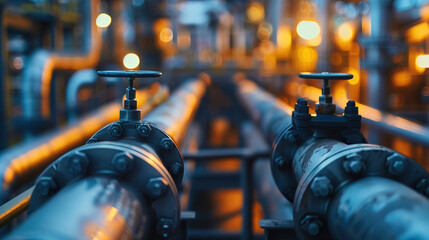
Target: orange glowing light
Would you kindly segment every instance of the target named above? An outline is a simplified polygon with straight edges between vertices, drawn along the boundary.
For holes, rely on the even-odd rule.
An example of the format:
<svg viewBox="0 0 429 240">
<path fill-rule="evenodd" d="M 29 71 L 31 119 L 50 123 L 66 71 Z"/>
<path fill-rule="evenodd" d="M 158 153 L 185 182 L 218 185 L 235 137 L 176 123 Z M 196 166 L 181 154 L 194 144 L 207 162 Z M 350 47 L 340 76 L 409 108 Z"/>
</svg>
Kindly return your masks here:
<svg viewBox="0 0 429 240">
<path fill-rule="evenodd" d="M 160 40 L 165 43 L 171 42 L 171 41 L 173 38 L 173 31 L 169 28 L 166 28 L 162 29 L 159 35 Z"/>
<path fill-rule="evenodd" d="M 278 28 L 277 35 L 277 46 L 280 53 L 285 55 L 289 53 L 291 46 L 292 41 L 291 30 L 287 25 L 282 25 Z"/>
<path fill-rule="evenodd" d="M 404 87 L 409 85 L 412 83 L 412 79 L 411 75 L 407 69 L 405 69 L 394 73 L 392 77 L 394 86 L 399 87 Z"/>
<path fill-rule="evenodd" d="M 355 28 L 351 23 L 347 22 L 345 22 L 340 25 L 337 31 L 338 36 L 341 41 L 348 42 L 352 40 L 354 38 L 355 34 Z"/>
<path fill-rule="evenodd" d="M 429 54 L 425 54 L 427 55 L 418 55 L 416 58 L 415 63 L 418 68 L 423 68 L 421 69 L 429 68 Z"/>
<path fill-rule="evenodd" d="M 257 23 L 263 20 L 265 16 L 265 11 L 264 7 L 261 3 L 257 2 L 254 2 L 250 3 L 248 8 L 247 9 L 247 16 L 250 22 L 255 23 Z"/>
<path fill-rule="evenodd" d="M 407 30 L 405 34 L 407 41 L 411 43 L 415 43 L 420 42 L 426 39 L 429 35 L 429 25 L 427 22 L 423 22 L 414 26 Z"/>
<path fill-rule="evenodd" d="M 353 75 L 353 78 L 347 81 L 352 85 L 357 85 L 359 83 L 360 79 L 360 72 L 357 70 L 359 69 L 351 68 L 348 70 L 348 74 L 349 73 Z"/>
</svg>

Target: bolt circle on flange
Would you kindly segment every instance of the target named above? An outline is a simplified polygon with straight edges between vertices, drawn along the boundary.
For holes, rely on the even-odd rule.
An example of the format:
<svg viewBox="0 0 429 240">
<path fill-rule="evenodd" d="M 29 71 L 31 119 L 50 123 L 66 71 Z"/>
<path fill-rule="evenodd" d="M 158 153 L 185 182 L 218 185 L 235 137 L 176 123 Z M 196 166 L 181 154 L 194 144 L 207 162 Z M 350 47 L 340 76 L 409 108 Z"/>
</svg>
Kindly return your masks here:
<svg viewBox="0 0 429 240">
<path fill-rule="evenodd" d="M 174 224 L 172 220 L 168 219 L 161 219 L 159 223 L 158 222 L 157 230 L 159 234 L 163 238 L 167 238 L 171 236 L 172 234 L 172 229 L 174 228 Z"/>
<path fill-rule="evenodd" d="M 147 194 L 153 198 L 157 198 L 163 195 L 163 194 L 167 188 L 167 186 L 165 181 L 162 177 L 159 177 L 155 178 L 151 178 L 148 182 L 146 186 Z"/>
<path fill-rule="evenodd" d="M 364 172 L 366 169 L 366 165 L 364 161 L 363 160 L 362 156 L 356 153 L 353 153 L 348 155 L 347 154 L 346 158 L 343 163 L 343 167 L 345 171 L 349 173 L 356 174 Z"/>
<path fill-rule="evenodd" d="M 122 128 L 121 124 L 117 123 L 113 123 L 109 128 L 109 134 L 112 136 L 117 137 L 121 136 L 122 132 L 123 132 L 123 128 Z"/>
<path fill-rule="evenodd" d="M 162 148 L 162 149 L 166 150 L 170 150 L 172 146 L 173 143 L 172 143 L 171 139 L 167 138 L 163 138 L 160 144 L 160 145 Z"/>
<path fill-rule="evenodd" d="M 89 161 L 85 154 L 80 152 L 75 152 L 74 155 L 70 156 L 69 161 L 68 159 L 69 164 L 68 169 L 69 172 L 74 175 L 80 175 L 85 173 L 89 164 Z"/>
<path fill-rule="evenodd" d="M 275 160 L 275 162 L 276 166 L 280 168 L 281 169 L 285 168 L 287 166 L 288 162 L 288 161 L 283 158 L 282 156 L 278 156 Z"/>
<path fill-rule="evenodd" d="M 398 176 L 404 173 L 406 168 L 406 158 L 403 156 L 397 153 L 393 153 L 393 154 L 386 158 L 386 167 L 389 173 L 393 175 Z"/>
<path fill-rule="evenodd" d="M 311 189 L 313 193 L 316 197 L 325 197 L 329 196 L 332 192 L 334 188 L 331 181 L 328 177 L 324 176 L 315 177 L 311 184 Z"/>
<path fill-rule="evenodd" d="M 37 183 L 36 189 L 40 195 L 45 196 L 49 195 L 52 191 L 56 190 L 57 186 L 54 180 L 50 177 L 42 177 Z"/>
<path fill-rule="evenodd" d="M 140 124 L 137 129 L 138 134 L 143 137 L 147 137 L 149 136 L 152 129 L 151 128 L 148 124 Z"/>
<path fill-rule="evenodd" d="M 418 191 L 424 195 L 429 198 L 429 178 L 426 178 L 422 179 L 417 183 L 416 188 Z"/>
<path fill-rule="evenodd" d="M 118 153 L 113 157 L 112 162 L 111 162 L 115 169 L 120 173 L 127 173 L 131 171 L 133 167 L 134 163 L 134 159 L 132 155 L 128 153 L 124 152 L 120 153 Z"/>
<path fill-rule="evenodd" d="M 307 233 L 313 236 L 315 236 L 319 234 L 321 230 L 322 226 L 322 223 L 319 218 L 320 217 L 308 215 L 301 220 L 301 228 Z"/>
<path fill-rule="evenodd" d="M 181 173 L 183 167 L 182 166 L 182 165 L 176 162 L 176 163 L 173 164 L 170 168 L 170 172 L 175 175 L 177 175 Z"/>
</svg>

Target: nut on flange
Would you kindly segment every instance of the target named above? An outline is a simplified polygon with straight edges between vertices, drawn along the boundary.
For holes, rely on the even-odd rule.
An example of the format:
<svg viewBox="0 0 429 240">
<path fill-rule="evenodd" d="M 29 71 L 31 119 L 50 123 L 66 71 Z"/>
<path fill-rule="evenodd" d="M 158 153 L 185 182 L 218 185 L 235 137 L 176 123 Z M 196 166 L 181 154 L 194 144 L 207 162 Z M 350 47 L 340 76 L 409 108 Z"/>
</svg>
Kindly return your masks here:
<svg viewBox="0 0 429 240">
<path fill-rule="evenodd" d="M 334 188 L 331 181 L 328 177 L 324 176 L 318 176 L 320 177 L 315 177 L 313 181 L 312 182 L 310 187 L 313 193 L 316 197 L 326 197 L 330 195 L 333 192 Z"/>
</svg>

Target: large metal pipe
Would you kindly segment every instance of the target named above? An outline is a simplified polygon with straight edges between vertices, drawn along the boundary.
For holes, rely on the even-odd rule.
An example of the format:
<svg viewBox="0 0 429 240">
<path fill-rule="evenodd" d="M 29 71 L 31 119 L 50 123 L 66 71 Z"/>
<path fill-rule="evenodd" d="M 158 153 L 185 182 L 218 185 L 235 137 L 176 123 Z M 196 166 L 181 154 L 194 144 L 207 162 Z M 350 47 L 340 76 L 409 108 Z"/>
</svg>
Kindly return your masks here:
<svg viewBox="0 0 429 240">
<path fill-rule="evenodd" d="M 96 112 L 83 118 L 74 124 L 45 135 L 31 141 L 25 142 L 10 149 L 0 154 L 0 185 L 1 189 L 0 196 L 0 203 L 4 203 L 14 191 L 24 184 L 38 175 L 43 169 L 57 158 L 68 151 L 84 143 L 97 131 L 108 123 L 119 120 L 119 112 L 122 107 L 121 103 L 112 103 L 102 108 Z M 141 108 L 142 115 L 146 115 L 150 110 L 167 98 L 168 94 L 168 90 L 164 87 L 158 84 L 154 84 L 150 89 L 142 90 L 137 93 L 138 107 Z"/>
<path fill-rule="evenodd" d="M 67 186 L 61 190 L 37 211 L 30 215 L 28 219 L 8 236 L 4 239 L 40 239 L 53 240 L 62 239 L 67 240 L 90 239 L 122 239 L 126 240 L 139 239 L 146 239 L 151 226 L 151 211 L 149 207 L 142 198 L 138 198 L 132 190 L 112 178 L 106 177 L 88 177 Z"/>
<path fill-rule="evenodd" d="M 29 67 L 24 70 L 22 86 L 23 114 L 25 119 L 33 120 L 35 118 L 40 118 L 47 119 L 50 115 L 50 102 L 51 84 L 53 71 L 57 69 L 68 70 L 76 70 L 94 67 L 98 62 L 102 47 L 101 31 L 97 28 L 95 20 L 97 16 L 99 4 L 99 0 L 92 0 L 88 1 L 82 1 L 83 26 L 84 36 L 83 43 L 84 47 L 83 52 L 79 53 L 53 52 L 49 52 L 45 50 L 40 50 L 34 53 L 30 59 L 28 65 Z"/>
<path fill-rule="evenodd" d="M 176 90 L 165 103 L 155 109 L 142 119 L 143 122 L 147 121 L 153 123 L 162 129 L 177 142 L 180 143 L 186 131 L 188 125 L 193 118 L 204 94 L 207 86 L 210 82 L 210 77 L 203 73 L 198 79 L 189 81 L 190 82 L 185 83 Z"/>
<path fill-rule="evenodd" d="M 238 95 L 244 106 L 251 116 L 252 120 L 256 122 L 259 126 L 268 143 L 272 145 L 275 141 L 291 123 L 291 114 L 293 110 L 291 107 L 278 100 L 273 96 L 260 88 L 254 83 L 244 79 L 237 81 L 238 91 Z"/>
<path fill-rule="evenodd" d="M 428 239 L 429 233 L 429 200 L 420 194 L 405 186 L 404 185 L 389 179 L 377 177 L 369 177 L 353 182 L 340 189 L 330 203 L 327 218 L 331 235 L 335 239 L 366 239 L 370 240 L 391 239 L 408 239 L 419 240 Z"/>
</svg>

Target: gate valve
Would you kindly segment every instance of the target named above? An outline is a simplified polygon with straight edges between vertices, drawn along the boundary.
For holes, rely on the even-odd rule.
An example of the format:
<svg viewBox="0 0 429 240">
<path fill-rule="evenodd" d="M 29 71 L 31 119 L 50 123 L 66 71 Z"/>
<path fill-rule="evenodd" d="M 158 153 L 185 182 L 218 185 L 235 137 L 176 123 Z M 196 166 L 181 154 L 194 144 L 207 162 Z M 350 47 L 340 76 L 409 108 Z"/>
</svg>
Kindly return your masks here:
<svg viewBox="0 0 429 240">
<path fill-rule="evenodd" d="M 120 109 L 120 121 L 141 121 L 141 115 L 140 110 L 137 109 L 137 101 L 135 100 L 136 94 L 136 90 L 133 86 L 133 81 L 137 78 L 145 78 L 158 77 L 162 76 L 162 72 L 152 71 L 143 71 L 145 70 L 137 71 L 123 71 L 117 70 L 119 71 L 97 71 L 98 75 L 102 77 L 126 77 L 128 81 L 128 86 L 126 89 L 126 98 L 124 101 L 124 109 Z"/>
<path fill-rule="evenodd" d="M 333 102 L 331 94 L 330 96 L 330 91 L 329 80 L 348 80 L 353 78 L 353 74 L 341 73 L 333 73 L 323 72 L 321 73 L 300 73 L 299 76 L 300 78 L 309 79 L 319 79 L 323 80 L 322 94 L 319 98 L 319 102 L 315 108 L 317 114 L 326 114 L 331 115 L 335 114 L 336 106 Z"/>
</svg>

